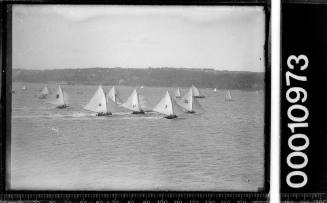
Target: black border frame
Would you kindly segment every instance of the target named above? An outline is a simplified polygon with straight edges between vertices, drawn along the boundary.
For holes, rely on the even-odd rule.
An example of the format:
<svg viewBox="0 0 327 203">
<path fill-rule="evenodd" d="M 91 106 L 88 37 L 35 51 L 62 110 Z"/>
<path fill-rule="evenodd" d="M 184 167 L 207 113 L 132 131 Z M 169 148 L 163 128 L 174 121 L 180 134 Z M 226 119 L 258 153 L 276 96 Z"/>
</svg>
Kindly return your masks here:
<svg viewBox="0 0 327 203">
<path fill-rule="evenodd" d="M 122 0 L 94 0 L 96 1 L 89 0 L 85 1 L 79 0 L 4 0 L 0 5 L 0 21 L 1 25 L 0 29 L 1 33 L 0 44 L 1 55 L 0 62 L 2 69 L 0 80 L 1 80 L 1 115 L 0 119 L 1 123 L 0 156 L 0 199 L 8 199 L 12 200 L 27 199 L 31 200 L 40 199 L 56 200 L 71 199 L 79 200 L 83 199 L 96 200 L 103 198 L 116 200 L 117 198 L 127 200 L 132 199 L 136 200 L 153 199 L 188 199 L 193 200 L 198 199 L 205 200 L 209 199 L 228 200 L 257 200 L 265 201 L 269 199 L 270 181 L 270 164 L 271 110 L 271 33 L 270 26 L 271 4 L 270 0 L 185 0 L 187 1 L 179 0 Z M 167 192 L 163 191 L 92 191 L 63 191 L 53 190 L 49 191 L 41 190 L 9 190 L 10 181 L 6 180 L 10 172 L 11 130 L 11 120 L 12 60 L 11 56 L 12 50 L 12 42 L 11 38 L 12 34 L 12 4 L 43 4 L 92 5 L 96 4 L 107 5 L 155 5 L 206 6 L 263 6 L 265 14 L 265 42 L 264 47 L 265 83 L 264 140 L 264 186 L 259 192 L 250 192 L 236 191 L 230 192 L 208 191 L 171 191 Z"/>
</svg>

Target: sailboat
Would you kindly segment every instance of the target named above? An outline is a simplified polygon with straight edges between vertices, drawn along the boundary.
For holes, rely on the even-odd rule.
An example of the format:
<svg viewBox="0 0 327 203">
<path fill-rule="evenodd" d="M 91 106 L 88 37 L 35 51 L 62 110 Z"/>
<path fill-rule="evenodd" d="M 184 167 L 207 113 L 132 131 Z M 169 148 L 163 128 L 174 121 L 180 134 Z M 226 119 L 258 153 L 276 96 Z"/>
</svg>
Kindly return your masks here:
<svg viewBox="0 0 327 203">
<path fill-rule="evenodd" d="M 147 99 L 143 95 L 139 94 L 139 103 L 141 107 L 141 109 L 145 112 L 152 112 L 152 108 L 151 110 L 150 105 Z"/>
<path fill-rule="evenodd" d="M 39 98 L 42 99 L 46 99 L 46 98 L 49 93 L 47 86 L 44 86 L 42 90 L 41 89 L 41 94 Z"/>
<path fill-rule="evenodd" d="M 216 92 L 217 92 L 217 89 L 215 87 L 213 91 Z"/>
<path fill-rule="evenodd" d="M 132 114 L 144 114 L 144 112 L 142 108 L 141 107 L 139 100 L 139 95 L 136 90 L 135 88 L 132 93 L 127 100 L 127 101 L 120 105 L 123 107 L 133 111 Z"/>
<path fill-rule="evenodd" d="M 175 94 L 175 98 L 181 98 L 181 95 L 180 90 L 181 89 L 177 88 Z"/>
<path fill-rule="evenodd" d="M 164 96 L 154 108 L 153 111 L 155 111 L 159 113 L 164 114 L 165 116 L 164 118 L 170 119 L 177 118 L 177 115 L 175 113 L 175 108 L 176 108 L 175 104 L 171 98 L 169 93 L 168 90 Z"/>
<path fill-rule="evenodd" d="M 68 97 L 67 93 L 62 90 L 60 84 L 58 87 L 57 93 L 55 95 L 55 100 L 51 102 L 53 104 L 58 106 L 56 108 L 62 109 L 68 107 L 67 102 L 68 99 L 66 98 Z"/>
<path fill-rule="evenodd" d="M 121 99 L 119 97 L 119 93 L 117 89 L 116 89 L 114 85 L 109 91 L 107 94 L 106 98 L 107 100 L 110 99 L 115 103 L 120 104 L 122 103 Z"/>
<path fill-rule="evenodd" d="M 197 101 L 194 95 L 193 96 L 193 91 L 191 87 L 189 90 L 177 103 L 178 104 L 183 108 L 186 113 L 195 113 L 195 108 L 201 109 L 201 107 L 199 103 Z"/>
<path fill-rule="evenodd" d="M 198 88 L 193 85 L 192 84 L 191 90 L 192 88 L 193 96 L 196 98 L 205 98 L 205 96 L 200 94 L 200 90 L 199 92 Z"/>
<path fill-rule="evenodd" d="M 229 90 L 227 90 L 225 97 L 225 101 L 232 101 L 232 99 L 231 94 Z"/>
<path fill-rule="evenodd" d="M 23 85 L 21 89 L 23 90 L 27 90 L 27 89 L 26 85 Z"/>
<path fill-rule="evenodd" d="M 112 113 L 110 112 L 108 103 L 104 92 L 101 85 L 99 85 L 99 86 L 95 93 L 89 102 L 84 108 L 84 109 L 98 113 L 95 115 L 100 116 L 105 116 L 112 115 Z"/>
</svg>

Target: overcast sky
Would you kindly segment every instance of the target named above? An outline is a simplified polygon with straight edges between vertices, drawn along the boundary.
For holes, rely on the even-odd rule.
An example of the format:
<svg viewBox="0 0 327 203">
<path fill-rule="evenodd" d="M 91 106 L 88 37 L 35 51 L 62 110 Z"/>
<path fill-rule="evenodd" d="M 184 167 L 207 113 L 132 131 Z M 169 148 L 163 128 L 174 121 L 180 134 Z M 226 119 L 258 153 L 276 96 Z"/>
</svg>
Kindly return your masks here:
<svg viewBox="0 0 327 203">
<path fill-rule="evenodd" d="M 159 67 L 212 68 L 219 70 L 234 70 L 264 72 L 264 50 L 265 30 L 264 11 L 262 7 L 250 7 L 242 6 L 238 7 L 224 6 L 156 6 L 89 6 L 31 5 L 15 5 L 13 9 L 13 68 L 37 69 L 108 67 L 127 67 L 136 68 Z"/>
</svg>

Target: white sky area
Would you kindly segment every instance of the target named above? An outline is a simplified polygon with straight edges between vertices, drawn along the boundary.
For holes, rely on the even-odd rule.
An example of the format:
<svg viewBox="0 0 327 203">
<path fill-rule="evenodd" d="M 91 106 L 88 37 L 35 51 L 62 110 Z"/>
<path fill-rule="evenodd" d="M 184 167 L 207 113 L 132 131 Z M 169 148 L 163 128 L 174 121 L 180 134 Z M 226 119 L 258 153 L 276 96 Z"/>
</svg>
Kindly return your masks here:
<svg viewBox="0 0 327 203">
<path fill-rule="evenodd" d="M 13 52 L 13 68 L 36 69 L 111 67 L 140 68 L 156 67 L 211 68 L 219 70 L 264 72 L 265 15 L 262 7 L 232 6 L 103 6 L 49 5 L 14 5 L 13 10 L 12 40 Z"/>
</svg>

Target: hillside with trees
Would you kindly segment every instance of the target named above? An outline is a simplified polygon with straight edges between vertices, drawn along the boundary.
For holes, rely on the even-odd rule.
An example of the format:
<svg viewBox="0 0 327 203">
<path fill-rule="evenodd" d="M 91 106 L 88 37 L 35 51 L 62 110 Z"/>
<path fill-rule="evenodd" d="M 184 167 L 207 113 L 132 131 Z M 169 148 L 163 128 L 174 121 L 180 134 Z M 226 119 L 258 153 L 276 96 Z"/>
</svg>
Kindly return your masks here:
<svg viewBox="0 0 327 203">
<path fill-rule="evenodd" d="M 197 69 L 175 68 L 149 68 L 145 69 L 127 68 L 85 68 L 81 69 L 62 69 L 40 70 L 12 69 L 12 78 L 13 82 L 53 83 L 62 83 L 74 85 L 77 84 L 92 85 L 96 85 L 100 84 L 105 85 L 118 85 L 137 86 L 141 85 L 148 86 L 158 86 L 171 87 L 175 86 L 184 87 L 189 86 L 193 84 L 199 87 L 204 88 L 231 89 L 253 90 L 262 89 L 264 88 L 264 73 L 236 71 L 219 71 L 212 69 Z"/>
</svg>

